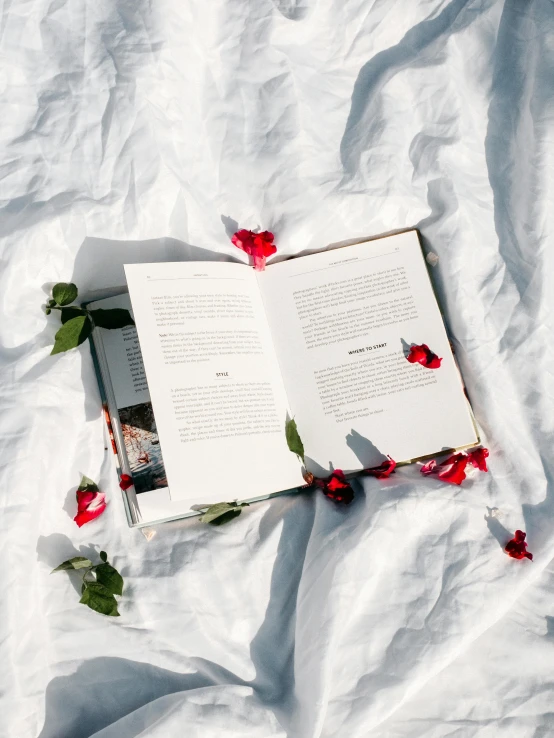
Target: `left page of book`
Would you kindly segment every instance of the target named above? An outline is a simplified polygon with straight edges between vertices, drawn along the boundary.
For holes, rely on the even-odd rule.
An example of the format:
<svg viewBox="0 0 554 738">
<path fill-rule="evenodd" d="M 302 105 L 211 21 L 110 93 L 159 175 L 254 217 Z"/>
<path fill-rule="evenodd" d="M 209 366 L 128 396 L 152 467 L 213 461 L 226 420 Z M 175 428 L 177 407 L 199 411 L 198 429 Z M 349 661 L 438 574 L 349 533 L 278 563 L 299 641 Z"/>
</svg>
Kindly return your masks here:
<svg viewBox="0 0 554 738">
<path fill-rule="evenodd" d="M 97 327 L 94 332 L 99 333 L 108 368 L 110 382 L 115 402 L 127 459 L 137 493 L 149 493 L 154 491 L 167 489 L 167 480 L 159 441 L 136 328 L 131 325 L 121 329 L 109 330 Z M 88 305 L 92 309 L 127 309 L 132 313 L 130 298 L 127 293 L 96 301 Z"/>
<path fill-rule="evenodd" d="M 284 429 L 288 405 L 254 270 L 241 264 L 211 262 L 179 263 L 125 265 L 125 269 L 169 485 L 171 500 L 187 501 L 190 505 L 237 499 L 247 499 L 292 488 L 303 484 L 300 463 L 287 447 Z"/>
</svg>

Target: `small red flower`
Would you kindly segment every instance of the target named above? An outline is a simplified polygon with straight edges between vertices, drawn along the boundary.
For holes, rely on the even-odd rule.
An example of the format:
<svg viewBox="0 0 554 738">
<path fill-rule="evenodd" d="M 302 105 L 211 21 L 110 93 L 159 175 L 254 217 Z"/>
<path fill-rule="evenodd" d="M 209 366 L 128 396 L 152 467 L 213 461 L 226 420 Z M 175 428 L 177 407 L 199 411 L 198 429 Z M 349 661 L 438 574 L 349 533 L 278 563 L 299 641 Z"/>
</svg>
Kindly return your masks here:
<svg viewBox="0 0 554 738">
<path fill-rule="evenodd" d="M 130 488 L 134 483 L 132 477 L 126 474 L 122 474 L 120 477 L 120 481 L 119 485 L 122 490 L 126 490 Z"/>
<path fill-rule="evenodd" d="M 325 479 L 314 478 L 314 484 L 322 490 L 323 494 L 337 503 L 342 503 L 347 505 L 351 503 L 354 497 L 354 491 L 346 479 L 342 470 L 334 470 L 330 477 Z"/>
<path fill-rule="evenodd" d="M 526 551 L 527 547 L 527 543 L 525 541 L 526 533 L 520 530 L 516 530 L 514 537 L 506 544 L 505 549 L 509 556 L 516 559 L 528 558 L 529 560 L 533 560 L 533 554 Z"/>
<path fill-rule="evenodd" d="M 253 258 L 255 270 L 260 271 L 265 269 L 266 258 L 276 252 L 276 247 L 273 242 L 274 236 L 271 232 L 267 231 L 256 233 L 245 229 L 241 229 L 234 234 L 231 240 L 234 245 L 244 251 Z"/>
<path fill-rule="evenodd" d="M 105 501 L 106 494 L 96 491 L 90 491 L 91 490 L 77 490 L 76 495 L 78 508 L 78 512 L 74 519 L 79 527 L 99 517 L 105 511 L 107 504 Z"/>
<path fill-rule="evenodd" d="M 433 352 L 429 348 L 425 343 L 421 345 L 415 345 L 411 346 L 409 355 L 405 358 L 411 363 L 419 363 L 426 368 L 435 369 L 441 367 L 442 358 L 440 358 Z"/>
<path fill-rule="evenodd" d="M 363 473 L 367 475 L 376 477 L 378 479 L 384 479 L 389 477 L 395 471 L 396 463 L 392 458 L 393 457 L 388 456 L 388 460 L 383 461 L 379 466 L 374 467 L 363 470 Z"/>
<path fill-rule="evenodd" d="M 478 448 L 468 453 L 468 457 L 469 461 L 473 466 L 481 471 L 486 472 L 488 471 L 486 460 L 489 455 L 489 452 L 487 448 Z"/>
</svg>

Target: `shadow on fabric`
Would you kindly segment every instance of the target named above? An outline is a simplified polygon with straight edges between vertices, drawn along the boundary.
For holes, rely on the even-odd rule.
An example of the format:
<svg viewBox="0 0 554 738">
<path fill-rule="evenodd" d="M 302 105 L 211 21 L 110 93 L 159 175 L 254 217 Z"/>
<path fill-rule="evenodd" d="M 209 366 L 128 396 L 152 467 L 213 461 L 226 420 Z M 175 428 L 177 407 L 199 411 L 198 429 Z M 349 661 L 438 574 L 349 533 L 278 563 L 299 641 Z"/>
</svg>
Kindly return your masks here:
<svg viewBox="0 0 554 738">
<path fill-rule="evenodd" d="M 545 247 L 548 234 L 541 226 L 546 200 L 537 195 L 543 190 L 549 171 L 543 145 L 554 92 L 554 65 L 550 48 L 548 29 L 554 31 L 553 4 L 544 0 L 530 4 L 507 0 L 502 11 L 495 51 L 491 101 L 489 107 L 485 150 L 489 181 L 493 192 L 495 229 L 498 237 L 498 252 L 503 268 L 502 283 L 498 290 L 510 295 L 515 307 L 509 323 L 499 339 L 499 352 L 516 356 L 518 351 L 525 351 L 525 369 L 520 371 L 516 362 L 511 375 L 513 387 L 526 409 L 527 418 L 531 418 L 549 403 L 542 374 L 545 366 L 553 364 L 554 357 L 543 320 L 545 277 L 549 273 Z M 528 538 L 534 546 L 550 538 L 551 525 L 547 522 L 554 517 L 554 486 L 551 438 L 540 425 L 529 421 L 526 429 L 529 436 L 528 447 L 520 449 L 537 470 L 543 468 L 542 480 L 535 474 L 521 481 L 522 486 L 545 487 L 545 499 L 537 505 L 523 505 L 522 511 Z"/>
<path fill-rule="evenodd" d="M 141 707 L 163 696 L 199 688 L 213 686 L 214 680 L 200 673 L 182 674 L 148 664 L 115 657 L 100 657 L 85 662 L 72 674 L 54 678 L 47 687 L 45 697 L 45 724 L 38 738 L 87 738 Z"/>
<path fill-rule="evenodd" d="M 468 8 L 468 0 L 452 0 L 436 17 L 425 19 L 411 28 L 397 44 L 378 53 L 361 68 L 353 88 L 350 111 L 340 146 L 340 155 L 344 172 L 343 183 L 356 175 L 359 169 L 361 154 L 370 147 L 387 123 L 382 108 L 380 97 L 385 85 L 402 69 L 433 66 L 441 61 L 440 53 L 445 45 L 453 36 L 471 24 L 479 14 L 486 12 L 495 1 L 491 0 L 481 3 L 479 8 Z"/>
</svg>

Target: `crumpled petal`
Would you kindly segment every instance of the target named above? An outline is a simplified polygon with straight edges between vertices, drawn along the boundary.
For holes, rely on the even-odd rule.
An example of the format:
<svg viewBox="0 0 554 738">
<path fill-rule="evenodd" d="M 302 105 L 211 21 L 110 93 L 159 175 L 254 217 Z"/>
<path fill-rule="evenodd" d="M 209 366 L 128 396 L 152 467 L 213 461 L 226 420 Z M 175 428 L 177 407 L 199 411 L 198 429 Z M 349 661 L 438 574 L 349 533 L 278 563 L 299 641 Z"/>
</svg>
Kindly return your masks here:
<svg viewBox="0 0 554 738">
<path fill-rule="evenodd" d="M 464 479 L 466 478 L 465 469 L 469 460 L 467 454 L 459 453 L 451 457 L 438 466 L 443 470 L 438 472 L 438 477 L 444 481 L 458 485 L 461 485 Z"/>
<path fill-rule="evenodd" d="M 107 506 L 105 493 L 99 492 L 95 492 L 84 490 L 77 490 L 76 494 L 78 510 L 77 515 L 73 518 L 79 527 L 97 518 L 103 513 Z"/>
<path fill-rule="evenodd" d="M 120 482 L 119 485 L 122 490 L 126 490 L 130 488 L 134 483 L 132 477 L 126 474 L 121 474 L 120 478 Z"/>
<path fill-rule="evenodd" d="M 486 460 L 489 455 L 489 452 L 487 448 L 478 448 L 468 453 L 468 457 L 469 461 L 473 466 L 481 471 L 486 472 L 488 471 Z"/>
<path fill-rule="evenodd" d="M 421 473 L 426 476 L 437 472 L 437 463 L 435 459 L 432 459 L 421 467 L 420 470 Z"/>
<path fill-rule="evenodd" d="M 505 549 L 509 556 L 516 559 L 528 558 L 529 560 L 533 560 L 533 554 L 527 551 L 527 544 L 525 541 L 526 533 L 520 530 L 516 530 L 513 538 L 506 544 Z"/>
<path fill-rule="evenodd" d="M 442 358 L 440 358 L 433 352 L 429 348 L 425 343 L 420 345 L 414 345 L 410 347 L 410 352 L 406 358 L 411 363 L 418 363 L 427 368 L 434 369 L 441 367 Z"/>
<path fill-rule="evenodd" d="M 330 477 L 326 479 L 314 478 L 314 485 L 321 489 L 324 495 L 335 502 L 347 505 L 351 503 L 354 497 L 354 492 L 351 486 L 347 481 L 342 470 L 338 469 L 333 471 Z"/>
<path fill-rule="evenodd" d="M 378 466 L 362 470 L 364 471 L 362 472 L 367 475 L 376 477 L 378 479 L 384 479 L 389 477 L 395 470 L 397 464 L 391 457 L 387 455 L 389 459 L 384 461 Z"/>
</svg>

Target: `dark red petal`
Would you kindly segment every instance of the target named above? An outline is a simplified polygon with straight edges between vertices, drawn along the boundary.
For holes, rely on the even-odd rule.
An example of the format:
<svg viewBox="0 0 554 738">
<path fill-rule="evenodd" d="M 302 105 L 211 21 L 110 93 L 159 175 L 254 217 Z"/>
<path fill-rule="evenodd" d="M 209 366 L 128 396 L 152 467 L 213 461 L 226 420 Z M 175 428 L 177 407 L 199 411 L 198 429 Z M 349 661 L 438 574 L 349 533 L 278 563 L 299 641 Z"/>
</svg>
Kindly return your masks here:
<svg viewBox="0 0 554 738">
<path fill-rule="evenodd" d="M 96 497 L 98 494 L 98 492 L 83 490 L 77 490 L 76 495 L 78 510 L 80 512 L 86 510 L 87 508 Z"/>
<path fill-rule="evenodd" d="M 132 477 L 126 474 L 122 474 L 120 478 L 120 482 L 119 485 L 122 490 L 126 490 L 133 486 L 133 481 Z"/>
<path fill-rule="evenodd" d="M 504 550 L 507 552 L 510 557 L 520 560 L 524 558 L 533 559 L 533 555 L 529 552 L 526 551 L 527 547 L 527 543 L 525 541 L 526 533 L 520 530 L 516 530 L 513 538 L 506 545 Z"/>
</svg>

